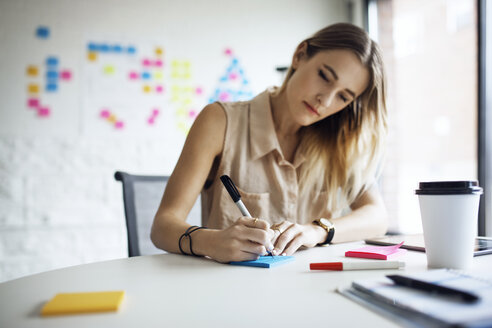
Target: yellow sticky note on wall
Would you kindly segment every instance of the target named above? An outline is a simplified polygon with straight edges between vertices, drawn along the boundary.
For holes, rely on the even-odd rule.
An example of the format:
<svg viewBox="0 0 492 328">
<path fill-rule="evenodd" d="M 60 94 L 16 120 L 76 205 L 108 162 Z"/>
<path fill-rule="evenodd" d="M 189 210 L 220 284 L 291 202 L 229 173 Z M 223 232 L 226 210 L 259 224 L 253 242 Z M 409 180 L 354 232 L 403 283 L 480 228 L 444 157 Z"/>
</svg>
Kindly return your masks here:
<svg viewBox="0 0 492 328">
<path fill-rule="evenodd" d="M 124 297 L 124 291 L 108 291 L 104 292 L 94 292 L 72 293 L 61 293 L 56 295 L 44 305 L 41 311 L 41 316 L 59 315 L 98 312 L 102 312 L 117 311 Z"/>
</svg>

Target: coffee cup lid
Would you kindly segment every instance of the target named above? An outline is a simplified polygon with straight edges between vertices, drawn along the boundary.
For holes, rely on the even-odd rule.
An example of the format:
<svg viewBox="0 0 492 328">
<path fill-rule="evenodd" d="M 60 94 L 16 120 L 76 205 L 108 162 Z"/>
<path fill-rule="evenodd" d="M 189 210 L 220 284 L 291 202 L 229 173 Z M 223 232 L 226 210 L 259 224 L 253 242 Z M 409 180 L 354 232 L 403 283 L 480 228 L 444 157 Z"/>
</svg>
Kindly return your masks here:
<svg viewBox="0 0 492 328">
<path fill-rule="evenodd" d="M 438 195 L 461 194 L 482 194 L 483 190 L 479 185 L 477 181 L 438 181 L 434 182 L 419 182 L 419 189 L 415 190 L 415 193 L 421 195 Z"/>
</svg>

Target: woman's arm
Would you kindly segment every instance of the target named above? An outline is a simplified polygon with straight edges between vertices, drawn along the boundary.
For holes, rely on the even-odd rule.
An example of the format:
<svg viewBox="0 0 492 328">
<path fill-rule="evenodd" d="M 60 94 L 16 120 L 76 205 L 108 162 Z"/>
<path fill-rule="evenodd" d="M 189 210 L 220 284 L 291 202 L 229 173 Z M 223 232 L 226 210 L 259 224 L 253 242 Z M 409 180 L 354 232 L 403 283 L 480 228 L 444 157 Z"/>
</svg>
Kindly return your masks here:
<svg viewBox="0 0 492 328">
<path fill-rule="evenodd" d="M 180 237 L 190 225 L 186 222 L 187 216 L 203 187 L 212 167 L 214 160 L 220 156 L 222 152 L 226 128 L 226 114 L 218 103 L 207 105 L 197 118 L 190 131 L 177 164 L 169 180 L 159 208 L 155 216 L 151 232 L 151 240 L 157 247 L 169 252 L 180 253 L 178 242 Z M 248 260 L 255 259 L 260 254 L 266 253 L 265 247 L 270 248 L 273 232 L 269 231 L 267 222 L 260 220 L 254 222 L 254 219 L 241 218 L 230 228 L 223 230 L 202 229 L 192 233 L 193 247 L 193 252 L 198 255 L 209 256 L 221 262 L 227 262 L 233 260 Z M 186 237 L 181 246 L 186 253 L 190 253 L 188 241 Z"/>
<path fill-rule="evenodd" d="M 332 243 L 338 243 L 364 239 L 377 236 L 381 236 L 385 234 L 387 230 L 387 221 L 386 210 L 381 196 L 376 185 L 374 185 L 362 194 L 351 206 L 352 212 L 345 216 L 331 220 L 335 227 L 335 232 Z M 325 241 L 327 237 L 327 231 L 318 225 L 310 224 L 298 224 L 285 221 L 277 225 L 276 229 L 274 254 L 277 255 L 283 254 L 290 255 L 297 251 L 300 247 L 313 247 Z"/>
<path fill-rule="evenodd" d="M 332 243 L 338 243 L 365 239 L 378 236 L 382 236 L 386 233 L 388 226 L 386 209 L 382 197 L 376 184 L 362 194 L 356 200 L 351 206 L 352 212 L 343 217 L 331 220 L 335 227 L 335 234 Z"/>
</svg>

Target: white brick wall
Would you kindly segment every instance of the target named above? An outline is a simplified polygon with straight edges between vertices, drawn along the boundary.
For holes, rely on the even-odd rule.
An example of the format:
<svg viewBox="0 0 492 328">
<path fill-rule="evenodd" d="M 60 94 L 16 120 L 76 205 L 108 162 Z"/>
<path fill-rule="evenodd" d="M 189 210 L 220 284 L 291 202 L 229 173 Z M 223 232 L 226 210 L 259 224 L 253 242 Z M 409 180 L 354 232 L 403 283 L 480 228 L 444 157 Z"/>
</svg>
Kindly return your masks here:
<svg viewBox="0 0 492 328">
<path fill-rule="evenodd" d="M 180 142 L 173 146 L 173 156 L 169 159 L 169 153 L 161 141 L 143 140 L 105 140 L 84 138 L 26 137 L 0 137 L 0 282 L 34 273 L 72 265 L 123 257 L 127 257 L 127 245 L 121 183 L 114 180 L 113 175 L 115 170 L 125 170 L 132 173 L 151 174 L 169 174 L 177 158 L 175 147 L 182 147 Z"/>
<path fill-rule="evenodd" d="M 207 97 L 213 92 L 227 62 L 220 54 L 229 46 L 240 55 L 255 94 L 280 81 L 274 67 L 288 63 L 298 42 L 326 24 L 347 19 L 347 0 L 328 1 L 268 0 L 229 1 L 161 0 L 124 1 L 116 0 L 0 0 L 0 153 L 0 282 L 25 275 L 66 266 L 127 256 L 126 236 L 121 184 L 113 179 L 115 169 L 141 174 L 171 174 L 184 141 L 184 134 L 176 129 L 175 109 L 169 101 L 157 101 L 162 108 L 162 125 L 151 128 L 131 124 L 123 131 L 116 131 L 94 114 L 100 106 L 121 105 L 132 120 L 142 102 L 132 94 L 123 94 L 118 84 L 115 93 L 103 91 L 91 93 L 91 67 L 86 61 L 86 45 L 90 41 L 135 43 L 142 46 L 142 57 L 151 54 L 145 47 L 164 46 L 167 60 L 184 59 L 194 62 L 194 83 L 201 84 Z M 33 110 L 26 108 L 26 85 L 33 80 L 26 75 L 26 65 L 42 66 L 48 55 L 58 56 L 62 66 L 73 71 L 73 79 L 60 87 L 60 93 L 48 94 L 42 91 L 41 100 L 52 107 L 53 113 L 49 118 L 37 118 Z M 51 37 L 43 41 L 33 35 L 40 24 L 51 28 Z M 144 105 L 154 100 L 145 98 Z M 35 81 L 42 81 L 44 74 Z"/>
</svg>

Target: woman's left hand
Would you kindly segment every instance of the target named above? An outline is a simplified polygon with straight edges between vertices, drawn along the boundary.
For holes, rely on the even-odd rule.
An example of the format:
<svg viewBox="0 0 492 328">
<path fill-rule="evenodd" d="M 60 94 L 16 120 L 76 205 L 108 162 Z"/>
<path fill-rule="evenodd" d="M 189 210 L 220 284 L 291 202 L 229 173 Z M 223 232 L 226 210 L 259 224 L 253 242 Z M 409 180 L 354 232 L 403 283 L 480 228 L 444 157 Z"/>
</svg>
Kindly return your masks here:
<svg viewBox="0 0 492 328">
<path fill-rule="evenodd" d="M 270 228 L 276 232 L 273 240 L 274 248 L 273 255 L 284 255 L 288 256 L 293 254 L 301 247 L 314 247 L 321 241 L 317 240 L 320 238 L 319 231 L 313 224 L 299 224 L 285 221 L 274 225 Z"/>
</svg>

